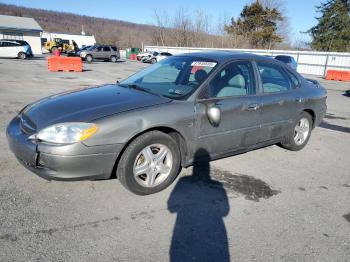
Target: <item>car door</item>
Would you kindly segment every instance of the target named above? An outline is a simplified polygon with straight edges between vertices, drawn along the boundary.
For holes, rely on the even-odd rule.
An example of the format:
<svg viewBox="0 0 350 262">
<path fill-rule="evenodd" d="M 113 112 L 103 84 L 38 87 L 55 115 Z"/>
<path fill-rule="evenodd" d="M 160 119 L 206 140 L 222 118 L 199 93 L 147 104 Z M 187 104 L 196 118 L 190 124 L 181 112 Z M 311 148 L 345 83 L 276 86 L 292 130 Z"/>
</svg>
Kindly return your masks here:
<svg viewBox="0 0 350 262">
<path fill-rule="evenodd" d="M 93 53 L 93 57 L 97 59 L 102 59 L 103 57 L 103 46 L 98 46 L 94 49 Z"/>
<path fill-rule="evenodd" d="M 102 58 L 105 59 L 109 59 L 111 55 L 112 55 L 111 50 L 109 46 L 104 46 L 103 49 Z"/>
<path fill-rule="evenodd" d="M 263 61 L 257 61 L 256 63 L 261 83 L 261 106 L 260 110 L 261 114 L 260 121 L 261 119 L 261 128 L 260 137 L 261 141 L 277 140 L 281 138 L 290 131 L 291 125 L 298 115 L 301 109 L 302 98 L 298 89 L 297 79 L 294 75 L 294 81 L 292 81 L 290 72 L 277 64 Z"/>
<path fill-rule="evenodd" d="M 236 149 L 247 147 L 256 143 L 259 130 L 259 99 L 256 94 L 257 80 L 254 72 L 252 62 L 243 60 L 230 63 L 225 66 L 215 74 L 203 91 L 196 103 L 195 107 L 197 139 L 196 149 L 202 148 L 207 150 L 213 156 L 227 153 Z M 213 122 L 211 114 L 216 112 L 221 117 L 218 123 Z"/>
</svg>

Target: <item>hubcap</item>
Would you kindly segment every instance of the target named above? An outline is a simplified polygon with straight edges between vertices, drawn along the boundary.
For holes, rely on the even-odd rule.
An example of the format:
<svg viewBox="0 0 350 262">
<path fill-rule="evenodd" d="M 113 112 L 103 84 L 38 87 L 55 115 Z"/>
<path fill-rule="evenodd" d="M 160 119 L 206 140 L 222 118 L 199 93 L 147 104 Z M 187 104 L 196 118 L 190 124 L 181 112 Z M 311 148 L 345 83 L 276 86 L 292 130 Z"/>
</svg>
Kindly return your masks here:
<svg viewBox="0 0 350 262">
<path fill-rule="evenodd" d="M 169 148 L 162 144 L 153 144 L 144 148 L 137 156 L 134 163 L 133 169 L 133 173 L 136 180 L 139 184 L 145 187 L 154 187 L 160 184 L 165 181 L 170 174 L 172 168 L 173 162 L 173 157 L 171 152 Z"/>
<path fill-rule="evenodd" d="M 309 122 L 307 118 L 301 118 L 295 127 L 294 132 L 294 140 L 296 144 L 300 146 L 301 145 L 305 142 L 309 134 L 310 130 L 310 126 Z"/>
</svg>

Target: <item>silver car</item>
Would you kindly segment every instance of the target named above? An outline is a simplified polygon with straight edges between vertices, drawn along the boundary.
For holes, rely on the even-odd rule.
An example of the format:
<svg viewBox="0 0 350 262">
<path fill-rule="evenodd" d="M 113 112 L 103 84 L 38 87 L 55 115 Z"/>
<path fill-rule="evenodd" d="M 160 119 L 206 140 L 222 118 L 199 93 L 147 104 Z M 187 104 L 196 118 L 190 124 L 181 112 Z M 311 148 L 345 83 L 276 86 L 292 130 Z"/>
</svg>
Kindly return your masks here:
<svg viewBox="0 0 350 262">
<path fill-rule="evenodd" d="M 80 57 L 89 63 L 93 62 L 95 60 L 99 60 L 110 61 L 114 63 L 119 59 L 120 59 L 120 54 L 119 50 L 116 46 L 104 45 L 94 45 L 87 49 L 80 52 Z"/>
<path fill-rule="evenodd" d="M 107 179 L 115 174 L 121 183 L 132 192 L 142 195 L 158 192 L 172 183 L 182 167 L 193 165 L 195 154 L 198 161 L 202 152 L 208 152 L 210 160 L 217 159 L 273 144 L 278 144 L 290 150 L 301 150 L 307 143 L 313 129 L 320 124 L 326 112 L 326 90 L 315 81 L 308 81 L 285 64 L 273 59 L 255 55 L 224 52 L 208 52 L 176 55 L 152 65 L 117 84 L 89 88 L 51 96 L 30 104 L 21 110 L 7 126 L 7 136 L 10 147 L 21 164 L 33 172 L 48 179 Z"/>
</svg>

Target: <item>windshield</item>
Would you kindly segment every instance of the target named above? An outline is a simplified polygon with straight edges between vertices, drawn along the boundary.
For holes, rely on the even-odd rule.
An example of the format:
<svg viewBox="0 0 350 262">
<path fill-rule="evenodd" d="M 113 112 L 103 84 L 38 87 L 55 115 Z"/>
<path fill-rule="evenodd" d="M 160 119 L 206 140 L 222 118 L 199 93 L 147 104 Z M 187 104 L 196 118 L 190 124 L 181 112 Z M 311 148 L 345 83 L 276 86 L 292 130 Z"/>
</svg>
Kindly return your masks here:
<svg viewBox="0 0 350 262">
<path fill-rule="evenodd" d="M 212 60 L 200 58 L 183 56 L 173 56 L 154 64 L 124 80 L 120 85 L 125 86 L 136 86 L 152 93 L 168 97 L 172 99 L 185 99 L 195 91 L 207 78 L 217 64 L 217 62 Z"/>
</svg>

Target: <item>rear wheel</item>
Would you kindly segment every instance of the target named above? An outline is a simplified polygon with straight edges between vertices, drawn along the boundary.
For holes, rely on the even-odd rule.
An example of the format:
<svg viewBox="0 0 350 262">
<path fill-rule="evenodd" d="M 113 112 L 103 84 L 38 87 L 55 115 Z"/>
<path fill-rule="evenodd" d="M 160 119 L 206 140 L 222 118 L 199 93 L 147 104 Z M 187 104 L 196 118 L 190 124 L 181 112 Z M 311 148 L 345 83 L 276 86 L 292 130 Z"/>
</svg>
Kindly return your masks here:
<svg viewBox="0 0 350 262">
<path fill-rule="evenodd" d="M 93 61 L 93 57 L 91 55 L 87 55 L 85 58 L 85 60 L 89 63 L 91 63 Z"/>
<path fill-rule="evenodd" d="M 312 127 L 313 123 L 312 118 L 310 114 L 306 112 L 302 112 L 294 123 L 289 135 L 285 138 L 285 140 L 282 144 L 283 147 L 290 150 L 295 151 L 301 150 L 307 143 L 311 135 Z"/>
<path fill-rule="evenodd" d="M 157 131 L 152 131 L 141 135 L 131 142 L 124 152 L 119 162 L 117 170 L 117 176 L 123 186 L 135 194 L 142 195 L 152 194 L 163 190 L 171 184 L 178 174 L 180 165 L 180 153 L 176 142 L 167 134 Z"/>
<path fill-rule="evenodd" d="M 155 64 L 157 62 L 156 58 L 152 58 L 151 61 L 152 64 Z"/>
<path fill-rule="evenodd" d="M 22 60 L 26 59 L 27 57 L 27 56 L 24 52 L 20 52 L 18 55 L 18 58 Z"/>
<path fill-rule="evenodd" d="M 117 60 L 116 56 L 112 56 L 111 55 L 110 60 L 112 63 L 116 63 L 117 61 Z"/>
</svg>

